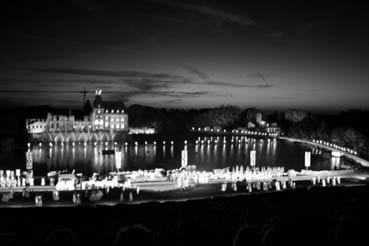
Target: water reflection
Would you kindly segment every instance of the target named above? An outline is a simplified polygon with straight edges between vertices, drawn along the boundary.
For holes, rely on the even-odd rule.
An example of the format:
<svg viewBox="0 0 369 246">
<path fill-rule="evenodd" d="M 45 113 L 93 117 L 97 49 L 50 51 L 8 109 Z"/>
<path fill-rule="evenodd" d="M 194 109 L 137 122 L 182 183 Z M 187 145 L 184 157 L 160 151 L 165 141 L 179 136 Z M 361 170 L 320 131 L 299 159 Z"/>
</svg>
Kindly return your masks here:
<svg viewBox="0 0 369 246">
<path fill-rule="evenodd" d="M 118 164 L 122 170 L 132 170 L 161 167 L 170 169 L 180 167 L 181 151 L 184 147 L 184 141 L 175 140 L 173 145 L 169 142 L 157 141 L 157 145 L 150 141 L 145 145 L 143 140 L 140 144 L 128 144 L 116 145 L 113 143 L 94 144 L 96 143 L 78 144 L 64 144 L 66 145 L 57 144 L 50 146 L 45 144 L 41 147 L 38 145 L 32 147 L 32 155 L 36 174 L 44 174 L 50 170 L 64 170 L 62 169 L 74 170 L 89 175 L 95 172 L 100 172 L 105 173 L 116 170 Z M 304 168 L 304 151 L 312 151 L 312 170 L 332 169 L 341 167 L 343 162 L 347 165 L 351 164 L 346 160 L 338 158 L 332 160 L 329 154 L 322 155 L 321 150 L 309 148 L 305 146 L 281 141 L 281 142 L 266 139 L 262 141 L 243 137 L 236 137 L 212 137 L 203 138 L 197 137 L 192 139 L 187 138 L 188 159 L 191 164 L 197 165 L 199 169 L 206 169 L 221 168 L 226 166 L 243 165 L 250 165 L 250 150 L 256 150 L 256 160 L 257 166 L 266 165 L 283 165 L 288 169 L 300 170 Z M 115 155 L 102 155 L 102 149 L 114 149 L 122 152 L 120 163 L 116 163 Z M 15 166 L 25 169 L 25 160 L 20 160 Z M 198 141 L 197 145 L 194 141 Z M 166 143 L 170 144 L 168 147 Z"/>
<path fill-rule="evenodd" d="M 209 161 L 210 159 L 210 145 L 208 142 L 206 149 L 206 161 Z"/>
<path fill-rule="evenodd" d="M 165 145 L 163 145 L 162 150 L 163 155 L 163 159 L 164 159 L 166 154 L 166 150 Z"/>
<path fill-rule="evenodd" d="M 221 158 L 223 162 L 226 160 L 226 145 L 224 142 L 222 149 L 222 158 Z"/>
<path fill-rule="evenodd" d="M 331 168 L 332 170 L 336 170 L 340 168 L 340 158 L 338 157 L 333 157 L 332 155 L 331 160 Z"/>
</svg>

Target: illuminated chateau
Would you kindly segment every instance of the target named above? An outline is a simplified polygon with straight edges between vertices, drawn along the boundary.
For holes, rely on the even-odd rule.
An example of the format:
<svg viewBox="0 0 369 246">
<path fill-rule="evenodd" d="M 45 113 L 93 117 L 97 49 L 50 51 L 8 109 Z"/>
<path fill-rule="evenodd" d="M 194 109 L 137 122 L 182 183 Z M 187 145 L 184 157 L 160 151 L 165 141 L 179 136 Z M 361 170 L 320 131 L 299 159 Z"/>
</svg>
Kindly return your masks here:
<svg viewBox="0 0 369 246">
<path fill-rule="evenodd" d="M 92 111 L 89 115 L 85 115 L 82 119 L 78 119 L 73 115 L 55 115 L 48 112 L 46 119 L 27 119 L 26 126 L 28 133 L 34 138 L 45 141 L 56 142 L 76 142 L 103 141 L 108 141 L 117 140 L 121 134 L 128 132 L 128 115 L 124 112 L 125 105 L 121 102 L 102 101 L 102 91 L 98 89 L 95 93 L 95 98 Z"/>
</svg>

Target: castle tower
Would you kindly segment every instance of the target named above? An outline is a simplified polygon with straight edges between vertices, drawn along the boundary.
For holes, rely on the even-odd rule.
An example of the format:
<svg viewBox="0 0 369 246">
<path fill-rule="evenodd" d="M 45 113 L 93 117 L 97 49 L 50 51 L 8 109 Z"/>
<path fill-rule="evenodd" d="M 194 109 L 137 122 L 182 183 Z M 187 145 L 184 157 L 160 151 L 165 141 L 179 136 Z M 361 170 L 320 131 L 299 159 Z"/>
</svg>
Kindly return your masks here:
<svg viewBox="0 0 369 246">
<path fill-rule="evenodd" d="M 98 130 L 102 130 L 103 128 L 103 116 L 104 112 L 103 103 L 101 95 L 102 94 L 102 90 L 96 90 L 95 93 L 95 98 L 93 102 L 92 119 L 92 127 L 93 131 Z"/>
</svg>

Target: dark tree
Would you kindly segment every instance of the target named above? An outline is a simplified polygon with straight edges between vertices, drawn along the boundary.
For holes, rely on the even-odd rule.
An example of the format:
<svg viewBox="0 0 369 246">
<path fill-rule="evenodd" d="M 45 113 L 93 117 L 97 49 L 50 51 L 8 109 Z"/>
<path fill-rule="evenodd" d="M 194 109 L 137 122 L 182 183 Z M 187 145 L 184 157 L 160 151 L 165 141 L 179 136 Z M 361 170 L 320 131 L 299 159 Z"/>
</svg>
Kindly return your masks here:
<svg viewBox="0 0 369 246">
<path fill-rule="evenodd" d="M 87 99 L 84 104 L 83 107 L 83 114 L 85 115 L 89 115 L 92 111 L 92 106 L 89 100 Z"/>
</svg>

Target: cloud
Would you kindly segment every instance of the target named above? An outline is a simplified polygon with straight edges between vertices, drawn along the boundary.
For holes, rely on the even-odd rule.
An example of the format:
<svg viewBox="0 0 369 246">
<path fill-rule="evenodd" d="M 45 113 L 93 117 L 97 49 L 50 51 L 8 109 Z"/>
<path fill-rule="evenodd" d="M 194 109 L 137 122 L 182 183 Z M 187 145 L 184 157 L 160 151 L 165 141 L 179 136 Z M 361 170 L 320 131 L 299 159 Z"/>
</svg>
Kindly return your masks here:
<svg viewBox="0 0 369 246">
<path fill-rule="evenodd" d="M 206 91 L 197 91 L 195 92 L 172 92 L 171 96 L 173 97 L 182 98 L 194 97 L 198 97 L 211 94 L 213 93 Z"/>
<path fill-rule="evenodd" d="M 204 91 L 186 92 L 181 92 L 169 90 L 164 90 L 160 91 L 136 91 L 132 93 L 135 93 L 137 95 L 146 95 L 155 96 L 166 97 L 179 98 L 198 97 L 212 94 L 212 92 Z M 131 95 L 133 94 L 129 93 L 127 94 L 131 94 Z"/>
<path fill-rule="evenodd" d="M 256 78 L 262 80 L 264 82 L 268 81 L 267 80 L 265 75 L 261 73 L 253 73 L 251 74 L 247 77 L 252 78 Z"/>
<path fill-rule="evenodd" d="M 207 79 L 210 77 L 207 74 L 201 71 L 196 68 L 189 66 L 185 65 L 181 65 L 181 67 L 185 69 L 191 73 L 197 76 L 202 79 Z"/>
<path fill-rule="evenodd" d="M 116 70 L 105 70 L 89 69 L 67 68 L 44 68 L 35 70 L 33 71 L 44 73 L 51 73 L 84 76 L 94 77 L 110 78 L 108 81 L 104 82 L 104 80 L 96 79 L 88 80 L 90 79 L 83 80 L 81 81 L 86 81 L 86 85 L 87 84 L 95 85 L 96 87 L 100 86 L 110 87 L 111 89 L 115 88 L 124 89 L 121 87 L 128 87 L 137 91 L 141 92 L 157 90 L 167 89 L 175 85 L 186 83 L 190 84 L 193 82 L 185 77 L 167 73 L 153 73 L 141 71 L 127 70 L 118 71 Z M 73 82 L 73 79 L 69 80 Z M 77 79 L 80 81 L 82 79 Z"/>
<path fill-rule="evenodd" d="M 206 81 L 206 85 L 219 86 L 229 87 L 242 88 L 269 88 L 274 87 L 274 85 L 269 83 L 261 84 L 242 84 L 234 83 L 219 81 Z"/>
<path fill-rule="evenodd" d="M 104 95 L 106 95 L 110 98 L 114 100 L 117 100 L 127 102 L 134 98 L 145 96 L 143 97 L 148 98 L 159 98 L 165 100 L 165 98 L 170 98 L 166 100 L 168 101 L 179 101 L 183 99 L 194 98 L 200 97 L 213 94 L 212 92 L 204 91 L 197 91 L 193 92 L 189 91 L 181 92 L 170 90 L 151 90 L 153 91 L 148 90 L 144 91 L 145 90 L 137 90 L 135 91 L 110 91 L 104 92 Z"/>
<path fill-rule="evenodd" d="M 87 88 L 89 97 L 94 95 L 94 89 L 98 88 L 103 90 L 105 100 L 129 101 L 140 98 L 157 98 L 154 100 L 182 100 L 203 97 L 234 97 L 229 93 L 224 94 L 227 88 L 251 88 L 263 90 L 263 89 L 274 87 L 272 83 L 266 83 L 265 77 L 258 73 L 250 75 L 250 77 L 255 77 L 264 81 L 265 83 L 236 83 L 224 81 L 208 80 L 208 75 L 201 71 L 193 67 L 186 65 L 181 66 L 199 78 L 192 80 L 182 76 L 170 73 L 153 72 L 130 70 L 114 70 L 88 69 L 61 67 L 53 67 L 37 69 L 31 69 L 39 78 L 35 80 L 28 80 L 27 85 L 27 89 L 19 90 L 23 88 L 8 86 L 1 88 L 0 92 L 14 94 L 28 94 L 33 95 L 37 93 L 53 95 L 57 98 L 72 97 L 77 99 L 81 97 L 83 88 Z M 198 89 L 203 87 L 203 91 Z"/>
<path fill-rule="evenodd" d="M 116 78 L 120 79 L 118 82 L 113 80 L 109 82 L 113 85 L 126 85 L 132 88 L 143 91 L 159 89 L 166 89 L 179 84 L 214 86 L 235 87 L 260 88 L 268 88 L 273 87 L 273 84 L 268 83 L 265 75 L 261 73 L 253 73 L 249 75 L 249 78 L 256 78 L 262 80 L 265 84 L 246 84 L 208 80 L 204 82 L 200 82 L 193 80 L 191 80 L 183 76 L 167 73 L 154 73 L 141 71 L 127 70 L 118 71 L 114 70 L 81 69 L 78 68 L 44 68 L 40 69 L 32 70 L 37 72 L 52 73 L 75 75 L 96 76 Z M 202 79 L 207 79 L 209 76 L 203 72 L 190 66 L 184 65 L 181 66 Z M 86 83 L 95 84 L 100 84 L 100 80 L 86 80 Z"/>
<path fill-rule="evenodd" d="M 114 77 L 130 77 L 143 78 L 166 79 L 184 79 L 184 77 L 170 74 L 162 73 L 154 73 L 139 71 L 135 71 L 125 70 L 121 71 L 111 70 L 86 69 L 71 68 L 44 68 L 40 69 L 34 69 L 33 71 L 37 72 L 54 73 L 64 74 L 79 75 L 99 76 Z"/>
<path fill-rule="evenodd" d="M 49 94 L 69 94 L 78 93 L 82 93 L 81 91 L 73 90 L 0 90 L 0 93 L 8 94 L 6 93 L 13 94 L 44 94 L 42 93 Z"/>
<path fill-rule="evenodd" d="M 140 79 L 126 79 L 122 80 L 123 84 L 130 86 L 132 88 L 139 89 L 137 90 L 144 91 L 150 91 L 158 89 L 166 89 L 170 87 L 170 84 L 174 81 L 169 81 L 153 79 L 142 78 Z"/>
<path fill-rule="evenodd" d="M 216 19 L 224 22 L 228 22 L 237 24 L 243 26 L 251 26 L 255 27 L 260 26 L 256 21 L 247 16 L 242 16 L 234 14 L 233 13 L 218 9 L 212 8 L 207 6 L 203 6 L 194 4 L 185 3 L 181 3 L 177 1 L 159 0 L 152 0 L 153 2 L 160 3 L 164 5 L 171 6 L 182 9 L 196 12 L 200 14 L 215 18 Z"/>
<path fill-rule="evenodd" d="M 172 99 L 170 100 L 166 100 L 162 102 L 158 103 L 155 104 L 163 104 L 163 103 L 167 105 L 170 104 L 170 105 L 174 104 L 178 104 L 178 103 L 182 102 L 182 99 Z"/>
</svg>

